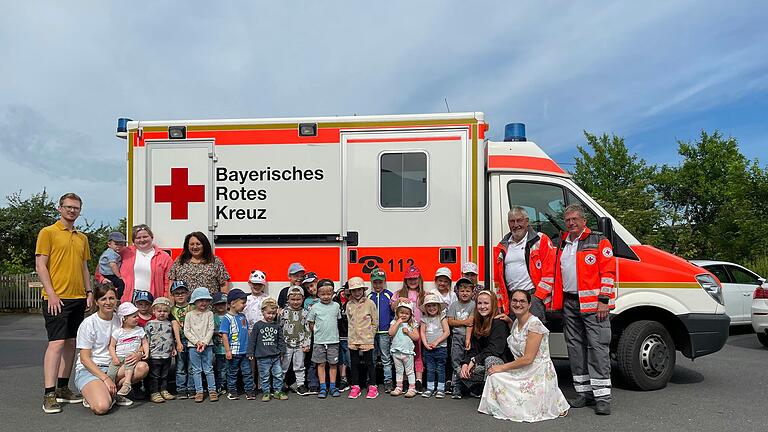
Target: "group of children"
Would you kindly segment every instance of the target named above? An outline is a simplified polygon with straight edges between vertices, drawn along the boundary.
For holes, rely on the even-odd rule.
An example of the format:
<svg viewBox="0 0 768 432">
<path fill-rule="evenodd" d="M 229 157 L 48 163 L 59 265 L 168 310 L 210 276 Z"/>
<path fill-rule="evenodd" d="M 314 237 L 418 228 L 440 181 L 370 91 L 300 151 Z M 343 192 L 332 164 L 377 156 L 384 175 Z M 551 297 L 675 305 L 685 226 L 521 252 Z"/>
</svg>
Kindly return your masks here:
<svg viewBox="0 0 768 432">
<path fill-rule="evenodd" d="M 211 294 L 207 288 L 190 289 L 183 281 L 174 281 L 170 288 L 171 299 L 160 297 L 155 299 L 147 292 L 137 290 L 133 303 L 124 303 L 117 309 L 123 324 L 113 335 L 110 351 L 116 371 L 129 353 L 140 352 L 151 368 L 144 384 L 152 402 L 192 398 L 201 403 L 207 394 L 210 401 L 216 401 L 225 393 L 230 400 L 240 399 L 240 387 L 248 400 L 256 399 L 255 376 L 257 372 L 263 401 L 288 399 L 288 389 L 300 395 L 316 394 L 318 398 L 337 397 L 349 389 L 348 398 L 358 398 L 365 390 L 366 398 L 373 399 L 380 395 L 376 377 L 376 362 L 381 359 L 384 377 L 384 391 L 393 396 L 413 397 L 420 392 L 425 397 L 444 398 L 449 390 L 453 398 L 461 398 L 463 389 L 458 374 L 462 358 L 469 345 L 473 316 L 477 268 L 470 265 L 452 288 L 451 270 L 443 266 L 435 274 L 435 291 L 426 292 L 421 272 L 414 265 L 405 270 L 403 287 L 393 293 L 387 289 L 385 272 L 377 267 L 370 272 L 370 288 L 361 277 L 352 277 L 339 290 L 331 279 L 318 279 L 314 272 L 306 272 L 300 263 L 289 266 L 290 285 L 282 290 L 277 301 L 266 294 L 267 278 L 263 271 L 255 270 L 249 274 L 249 293 L 235 287 L 226 294 Z M 168 380 L 175 357 L 176 396 L 168 392 Z M 285 384 L 290 369 L 296 380 L 289 386 Z M 130 392 L 130 385 L 119 389 L 121 396 Z M 453 370 L 449 380 L 445 372 Z"/>
</svg>

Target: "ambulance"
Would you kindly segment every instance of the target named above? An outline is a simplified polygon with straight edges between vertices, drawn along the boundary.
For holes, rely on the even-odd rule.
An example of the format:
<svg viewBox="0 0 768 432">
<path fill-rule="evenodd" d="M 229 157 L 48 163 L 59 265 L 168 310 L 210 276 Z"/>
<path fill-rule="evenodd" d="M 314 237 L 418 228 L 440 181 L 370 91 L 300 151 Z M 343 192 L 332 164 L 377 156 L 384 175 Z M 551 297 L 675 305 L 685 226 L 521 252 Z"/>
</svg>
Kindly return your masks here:
<svg viewBox="0 0 768 432">
<path fill-rule="evenodd" d="M 206 234 L 231 275 L 234 286 L 244 288 L 251 269 L 266 271 L 272 296 L 287 284 L 287 269 L 291 262 L 301 262 L 305 268 L 340 283 L 355 275 L 367 279 L 373 268 L 385 269 L 390 290 L 401 288 L 403 271 L 412 264 L 421 269 L 428 288 L 433 287 L 432 276 L 438 267 L 447 266 L 458 276 L 463 262 L 477 262 L 481 285 L 498 287 L 492 276 L 492 248 L 508 230 L 507 213 L 512 204 L 526 207 L 533 228 L 555 238 L 564 230 L 563 211 L 568 204 L 579 203 L 586 209 L 589 228 L 604 232 L 615 248 L 617 300 L 610 317 L 613 329 L 612 353 L 618 368 L 629 386 L 645 390 L 663 388 L 673 374 L 677 351 L 692 359 L 720 350 L 728 337 L 729 318 L 724 314 L 721 286 L 711 274 L 683 259 L 640 242 L 570 178 L 538 145 L 526 139 L 522 123 L 507 124 L 502 143 L 485 139 L 489 127 L 481 112 L 439 114 L 169 121 L 118 120 L 118 136 L 127 140 L 128 164 L 128 226 L 146 222 L 154 231 L 156 244 L 174 257 L 180 255 L 185 235 L 196 230 Z M 560 311 L 548 311 L 548 325 L 552 333 L 550 344 L 553 357 L 567 358 Z"/>
</svg>

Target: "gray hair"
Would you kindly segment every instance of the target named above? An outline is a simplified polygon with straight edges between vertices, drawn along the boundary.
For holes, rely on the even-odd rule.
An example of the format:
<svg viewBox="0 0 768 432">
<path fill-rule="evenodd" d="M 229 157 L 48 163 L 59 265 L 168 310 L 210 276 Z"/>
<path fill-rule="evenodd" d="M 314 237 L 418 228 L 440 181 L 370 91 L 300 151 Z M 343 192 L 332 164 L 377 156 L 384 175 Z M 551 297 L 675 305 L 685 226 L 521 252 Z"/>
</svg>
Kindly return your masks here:
<svg viewBox="0 0 768 432">
<path fill-rule="evenodd" d="M 574 213 L 578 213 L 581 219 L 585 218 L 585 214 L 584 209 L 580 204 L 569 204 L 565 209 L 563 214 Z"/>
<path fill-rule="evenodd" d="M 508 218 L 514 214 L 519 214 L 523 215 L 526 219 L 530 219 L 526 209 L 524 207 L 516 205 L 512 205 L 514 206 L 511 206 L 507 216 Z"/>
</svg>

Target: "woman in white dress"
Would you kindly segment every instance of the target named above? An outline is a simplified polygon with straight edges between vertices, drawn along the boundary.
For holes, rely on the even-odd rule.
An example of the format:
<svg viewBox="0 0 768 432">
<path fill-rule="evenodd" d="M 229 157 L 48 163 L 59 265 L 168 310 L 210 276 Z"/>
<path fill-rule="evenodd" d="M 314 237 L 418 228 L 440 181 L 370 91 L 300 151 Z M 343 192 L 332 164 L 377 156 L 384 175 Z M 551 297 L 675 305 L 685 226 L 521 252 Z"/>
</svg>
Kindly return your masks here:
<svg viewBox="0 0 768 432">
<path fill-rule="evenodd" d="M 515 289 L 510 298 L 510 305 L 516 319 L 512 324 L 511 333 L 507 340 L 508 345 L 515 358 L 513 362 L 492 366 L 488 371 L 488 376 L 478 411 L 492 415 L 496 418 L 522 422 L 534 422 L 556 418 L 567 414 L 569 405 L 558 386 L 556 371 L 549 355 L 548 338 L 549 332 L 539 319 L 530 313 L 531 294 L 527 291 Z"/>
</svg>

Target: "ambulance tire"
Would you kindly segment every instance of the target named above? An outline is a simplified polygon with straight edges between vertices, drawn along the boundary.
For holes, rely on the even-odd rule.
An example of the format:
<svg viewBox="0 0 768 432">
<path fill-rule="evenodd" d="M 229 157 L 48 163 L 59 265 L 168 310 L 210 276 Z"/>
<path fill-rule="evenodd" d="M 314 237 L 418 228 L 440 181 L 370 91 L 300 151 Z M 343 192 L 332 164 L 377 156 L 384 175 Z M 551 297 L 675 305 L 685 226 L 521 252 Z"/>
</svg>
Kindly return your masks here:
<svg viewBox="0 0 768 432">
<path fill-rule="evenodd" d="M 768 347 L 768 334 L 764 333 L 757 333 L 757 337 L 759 341 L 764 347 Z"/>
<path fill-rule="evenodd" d="M 625 328 L 620 337 L 617 348 L 617 360 L 620 370 L 628 385 L 633 388 L 646 391 L 664 388 L 674 372 L 676 357 L 675 344 L 667 329 L 659 322 L 648 320 L 640 320 L 632 323 Z"/>
</svg>

